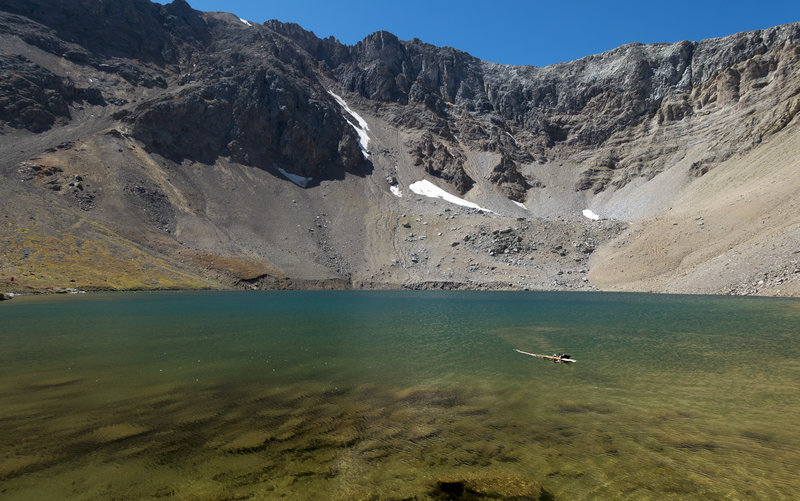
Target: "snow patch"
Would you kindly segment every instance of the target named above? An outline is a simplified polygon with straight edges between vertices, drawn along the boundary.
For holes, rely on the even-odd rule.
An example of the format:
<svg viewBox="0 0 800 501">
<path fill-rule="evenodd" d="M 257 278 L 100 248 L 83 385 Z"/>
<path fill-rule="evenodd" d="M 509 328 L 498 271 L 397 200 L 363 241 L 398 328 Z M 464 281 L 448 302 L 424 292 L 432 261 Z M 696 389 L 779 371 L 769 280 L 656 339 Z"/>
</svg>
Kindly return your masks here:
<svg viewBox="0 0 800 501">
<path fill-rule="evenodd" d="M 525 210 L 527 210 L 527 207 L 523 204 L 519 202 L 515 201 L 512 200 L 513 203 Z"/>
<path fill-rule="evenodd" d="M 252 23 L 242 18 L 239 18 L 240 21 L 244 24 L 248 26 L 253 26 Z"/>
<path fill-rule="evenodd" d="M 390 186 L 390 191 L 396 196 L 401 198 L 402 197 L 402 193 L 398 185 L 395 184 L 395 185 Z"/>
<path fill-rule="evenodd" d="M 409 186 L 409 189 L 413 192 L 417 194 L 433 198 L 440 198 L 448 202 L 466 207 L 477 209 L 486 212 L 494 212 L 483 208 L 474 203 L 465 200 L 450 194 L 426 180 L 422 180 L 414 183 Z"/>
<path fill-rule="evenodd" d="M 365 159 L 369 158 L 368 146 L 370 139 L 368 133 L 369 127 L 366 121 L 356 112 L 351 109 L 343 99 L 343 98 L 329 90 L 328 92 L 357 123 L 358 125 L 355 124 L 345 116 L 346 121 L 352 126 L 357 133 L 359 138 L 359 144 Z"/>
<path fill-rule="evenodd" d="M 277 169 L 281 174 L 294 183 L 302 188 L 306 188 L 309 182 L 310 182 L 314 179 L 310 177 L 305 177 L 290 173 L 279 167 Z"/>
<path fill-rule="evenodd" d="M 590 209 L 586 209 L 582 211 L 583 216 L 587 218 L 595 221 L 600 219 L 600 216 L 595 213 L 591 210 Z"/>
</svg>

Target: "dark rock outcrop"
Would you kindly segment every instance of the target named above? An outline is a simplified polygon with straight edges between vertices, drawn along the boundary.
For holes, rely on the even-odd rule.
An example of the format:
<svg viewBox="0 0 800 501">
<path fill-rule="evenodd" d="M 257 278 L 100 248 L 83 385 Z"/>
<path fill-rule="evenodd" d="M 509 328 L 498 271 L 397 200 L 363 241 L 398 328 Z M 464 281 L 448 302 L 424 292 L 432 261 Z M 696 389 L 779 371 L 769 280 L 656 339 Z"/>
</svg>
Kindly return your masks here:
<svg viewBox="0 0 800 501">
<path fill-rule="evenodd" d="M 116 0 L 97 2 L 36 0 L 29 2 L 2 2 L 4 20 L 11 33 L 49 53 L 102 71 L 106 75 L 122 78 L 132 85 L 165 90 L 131 107 L 114 112 L 113 118 L 131 122 L 134 137 L 145 143 L 149 150 L 176 161 L 187 159 L 210 163 L 220 156 L 267 169 L 279 167 L 291 173 L 315 179 L 340 179 L 345 172 L 362 173 L 369 169 L 360 152 L 356 136 L 342 116 L 340 106 L 326 93 L 302 48 L 262 28 L 244 30 L 227 19 L 194 11 L 182 0 L 163 6 L 143 0 Z M 82 101 L 102 105 L 107 104 L 100 89 L 79 89 L 69 78 L 58 76 L 18 55 L 0 59 L 2 78 L 0 85 L 0 122 L 39 133 L 53 126 L 57 120 L 70 121 L 70 107 Z M 109 95 L 107 101 L 123 107 L 131 100 Z"/>
<path fill-rule="evenodd" d="M 0 10 L 22 16 L 52 29 L 59 39 L 55 44 L 65 47 L 65 42 L 84 48 L 91 56 L 101 58 L 127 58 L 159 64 L 178 63 L 184 47 L 200 48 L 208 44 L 212 36 L 200 12 L 193 10 L 185 0 L 176 0 L 167 5 L 159 5 L 146 0 L 116 0 L 104 1 L 82 0 L 65 1 L 61 0 L 0 0 Z M 29 34 L 25 39 L 47 51 L 54 49 L 52 37 Z"/>
<path fill-rule="evenodd" d="M 524 176 L 519 171 L 516 164 L 510 157 L 503 155 L 498 163 L 492 169 L 489 176 L 489 181 L 497 185 L 505 196 L 512 200 L 519 202 L 524 202 L 527 191 L 532 186 Z M 541 183 L 536 184 L 541 187 Z"/>
<path fill-rule="evenodd" d="M 57 76 L 48 70 L 19 55 L 4 56 L 0 54 L 0 120 L 15 128 L 23 128 L 35 132 L 42 132 L 52 127 L 58 119 L 70 119 L 70 106 L 79 102 L 87 102 L 93 104 L 106 104 L 99 89 L 91 88 L 78 88 L 71 79 Z"/>
<path fill-rule="evenodd" d="M 471 477 L 466 479 L 450 478 L 439 479 L 428 494 L 433 500 L 474 500 L 507 499 L 531 501 L 548 500 L 554 499 L 550 493 L 541 487 L 538 482 L 524 478 L 510 476 L 512 477 Z"/>
<path fill-rule="evenodd" d="M 212 164 L 218 156 L 228 156 L 238 162 L 263 168 L 281 167 L 292 173 L 306 177 L 335 179 L 343 176 L 345 172 L 358 172 L 364 161 L 354 133 L 343 117 L 339 106 L 317 85 L 305 85 L 264 66 L 243 67 L 234 74 L 207 85 L 195 85 L 139 107 L 133 117 L 133 135 L 157 152 L 178 162 L 185 158 Z"/>
<path fill-rule="evenodd" d="M 412 156 L 415 165 L 422 166 L 427 173 L 444 180 L 453 185 L 460 194 L 466 193 L 474 184 L 474 180 L 468 176 L 464 169 L 465 156 L 456 147 L 449 147 L 442 143 L 434 140 L 433 136 L 429 133 L 425 133 L 412 149 Z"/>
</svg>

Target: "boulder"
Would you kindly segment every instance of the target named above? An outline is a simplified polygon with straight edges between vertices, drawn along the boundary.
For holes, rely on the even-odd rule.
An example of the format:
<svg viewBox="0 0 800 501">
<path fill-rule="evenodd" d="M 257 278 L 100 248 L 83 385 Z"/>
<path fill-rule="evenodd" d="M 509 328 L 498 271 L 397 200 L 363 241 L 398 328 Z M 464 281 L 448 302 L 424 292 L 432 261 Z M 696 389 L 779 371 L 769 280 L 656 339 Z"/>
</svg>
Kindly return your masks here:
<svg viewBox="0 0 800 501">
<path fill-rule="evenodd" d="M 544 490 L 538 482 L 525 478 L 514 476 L 475 476 L 464 478 L 443 478 L 438 480 L 429 494 L 432 499 L 454 499 L 475 500 L 486 499 L 531 500 L 552 499 L 551 494 Z"/>
</svg>

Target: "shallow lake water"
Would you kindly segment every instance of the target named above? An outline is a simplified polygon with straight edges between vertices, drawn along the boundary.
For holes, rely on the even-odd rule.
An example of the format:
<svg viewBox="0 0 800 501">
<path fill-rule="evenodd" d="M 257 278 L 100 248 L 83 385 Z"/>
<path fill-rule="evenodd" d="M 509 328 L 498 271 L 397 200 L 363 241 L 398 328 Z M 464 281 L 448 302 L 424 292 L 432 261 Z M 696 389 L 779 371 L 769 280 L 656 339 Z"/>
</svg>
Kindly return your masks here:
<svg viewBox="0 0 800 501">
<path fill-rule="evenodd" d="M 598 293 L 348 291 L 344 292 L 201 292 L 101 293 L 76 296 L 19 297 L 0 306 L 0 499 L 467 499 L 517 497 L 551 499 L 796 499 L 800 489 L 800 300 Z M 569 352 L 578 363 L 558 364 L 516 353 L 514 348 L 539 353 Z"/>
</svg>

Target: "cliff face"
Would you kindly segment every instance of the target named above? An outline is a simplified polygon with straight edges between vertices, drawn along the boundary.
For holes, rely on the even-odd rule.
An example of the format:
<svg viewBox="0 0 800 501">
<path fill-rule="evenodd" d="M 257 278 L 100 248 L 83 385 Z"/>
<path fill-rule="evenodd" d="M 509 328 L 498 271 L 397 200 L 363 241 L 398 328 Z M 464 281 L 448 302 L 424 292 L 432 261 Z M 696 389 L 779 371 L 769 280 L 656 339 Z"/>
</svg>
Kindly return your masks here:
<svg viewBox="0 0 800 501">
<path fill-rule="evenodd" d="M 644 158 L 629 154 L 640 135 L 655 139 L 659 132 L 677 121 L 694 126 L 703 115 L 714 114 L 722 119 L 746 106 L 770 108 L 785 106 L 777 117 L 764 117 L 735 139 L 747 142 L 782 129 L 795 115 L 797 83 L 792 70 L 796 68 L 800 27 L 795 24 L 708 41 L 652 45 L 632 44 L 601 54 L 543 68 L 505 66 L 481 61 L 449 48 L 438 48 L 415 41 L 402 43 L 388 33 L 375 33 L 351 49 L 348 60 L 328 60 L 338 81 L 348 90 L 375 102 L 421 106 L 428 112 L 427 122 L 420 122 L 418 107 L 399 112 L 398 126 L 430 127 L 446 140 L 454 134 L 472 139 L 470 146 L 543 163 L 554 158 L 591 155 L 597 156 L 577 187 L 602 191 L 611 180 L 619 187 L 638 175 L 652 176 L 663 169 L 664 148 Z M 730 148 L 723 148 L 716 159 L 731 154 Z M 501 133 L 520 133 L 512 142 Z M 606 150 L 607 145 L 620 142 L 618 149 Z M 465 111 L 471 120 L 463 120 Z"/>
<path fill-rule="evenodd" d="M 32 208 L 43 236 L 70 234 L 81 246 L 112 241 L 121 248 L 141 250 L 143 260 L 162 272 L 126 270 L 130 286 L 185 286 L 187 282 L 255 286 L 418 286 L 427 282 L 459 287 L 622 288 L 716 292 L 768 291 L 744 272 L 707 284 L 679 285 L 667 276 L 708 265 L 693 249 L 679 250 L 669 266 L 652 266 L 652 255 L 639 248 L 629 266 L 640 271 L 633 282 L 612 270 L 640 227 L 672 208 L 690 214 L 698 205 L 691 195 L 710 183 L 742 175 L 741 159 L 793 145 L 800 102 L 800 25 L 794 24 L 712 40 L 651 45 L 630 44 L 608 52 L 542 68 L 506 66 L 482 61 L 463 52 L 377 32 L 352 47 L 318 37 L 296 25 L 270 21 L 259 26 L 228 14 L 197 12 L 182 0 L 163 6 L 143 0 L 35 0 L 24 2 L 0 0 L 0 146 L 5 154 L 0 161 L 7 199 Z M 88 287 L 120 287 L 117 282 L 80 271 L 104 259 L 76 262 L 74 271 L 37 276 L 36 267 L 57 268 L 52 252 L 32 261 L 27 223 L 6 206 L 9 222 L 0 281 L 18 275 L 32 287 L 73 283 Z M 413 194 L 414 182 L 427 178 L 444 190 L 492 212 L 482 212 Z M 777 276 L 793 265 L 776 254 L 757 273 Z M 579 215 L 589 206 L 605 218 L 597 223 Z M 744 185 L 725 184 L 731 196 L 746 196 Z M 793 161 L 780 156 L 778 170 Z M 731 246 L 755 245 L 739 238 Z M 691 218 L 669 225 L 683 228 Z"/>
</svg>

